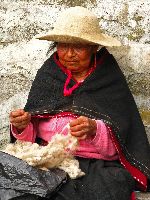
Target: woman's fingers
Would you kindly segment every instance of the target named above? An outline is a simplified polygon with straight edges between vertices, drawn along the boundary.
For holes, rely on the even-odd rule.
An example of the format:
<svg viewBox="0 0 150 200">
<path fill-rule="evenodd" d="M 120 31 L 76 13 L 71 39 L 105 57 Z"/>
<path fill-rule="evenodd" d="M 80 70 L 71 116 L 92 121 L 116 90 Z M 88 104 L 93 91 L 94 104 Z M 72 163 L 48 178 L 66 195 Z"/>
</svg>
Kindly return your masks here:
<svg viewBox="0 0 150 200">
<path fill-rule="evenodd" d="M 80 118 L 75 119 L 70 122 L 70 127 L 73 127 L 81 124 L 86 123 L 88 118 L 83 116 L 78 117 Z"/>
<path fill-rule="evenodd" d="M 29 123 L 31 121 L 29 120 L 23 120 L 25 121 L 15 122 L 12 123 L 13 125 L 18 127 L 19 126 L 23 126 Z"/>
<path fill-rule="evenodd" d="M 80 140 L 81 139 L 86 139 L 87 138 L 87 134 L 86 133 L 82 131 L 77 131 L 79 132 L 71 132 L 72 136 L 73 136 Z"/>
<path fill-rule="evenodd" d="M 11 123 L 17 123 L 25 121 L 30 120 L 31 117 L 29 113 L 28 112 L 25 112 L 21 115 L 12 115 L 16 117 L 11 117 L 10 120 Z"/>
<path fill-rule="evenodd" d="M 10 123 L 14 126 L 19 129 L 22 129 L 26 127 L 29 123 L 31 119 L 31 114 L 29 112 L 25 112 L 23 109 L 19 109 L 15 111 L 13 111 L 11 112 L 9 118 L 10 116 Z"/>
<path fill-rule="evenodd" d="M 84 124 L 79 124 L 81 125 L 72 126 L 74 127 L 70 126 L 70 131 L 73 132 L 84 131 L 82 130 L 86 129 L 87 126 Z"/>
<path fill-rule="evenodd" d="M 25 112 L 23 109 L 20 109 L 13 111 L 10 113 L 10 117 L 13 118 L 23 115 Z"/>
<path fill-rule="evenodd" d="M 70 124 L 70 130 L 72 135 L 78 138 L 83 139 L 88 138 L 86 137 L 92 136 L 96 134 L 97 125 L 95 120 L 93 120 L 87 117 L 82 116 L 76 119 L 71 121 Z"/>
</svg>

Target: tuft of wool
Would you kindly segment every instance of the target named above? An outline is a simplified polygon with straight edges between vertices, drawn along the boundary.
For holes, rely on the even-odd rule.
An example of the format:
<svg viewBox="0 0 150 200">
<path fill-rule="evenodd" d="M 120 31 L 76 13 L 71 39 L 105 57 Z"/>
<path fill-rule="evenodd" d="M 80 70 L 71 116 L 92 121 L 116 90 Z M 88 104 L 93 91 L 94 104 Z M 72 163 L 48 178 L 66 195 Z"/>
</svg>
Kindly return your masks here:
<svg viewBox="0 0 150 200">
<path fill-rule="evenodd" d="M 78 143 L 77 139 L 70 134 L 66 135 L 58 134 L 58 133 L 53 136 L 51 141 L 49 142 L 47 146 L 40 146 L 36 143 L 34 143 L 22 141 L 17 140 L 16 142 L 12 144 L 8 144 L 4 150 L 2 151 L 16 157 L 25 161 L 30 165 L 36 167 L 43 170 L 47 170 L 51 168 L 59 168 L 67 172 L 70 177 L 70 178 L 74 179 L 82 176 L 86 174 L 80 170 L 79 165 L 79 161 L 74 158 L 73 153 L 76 150 Z"/>
</svg>

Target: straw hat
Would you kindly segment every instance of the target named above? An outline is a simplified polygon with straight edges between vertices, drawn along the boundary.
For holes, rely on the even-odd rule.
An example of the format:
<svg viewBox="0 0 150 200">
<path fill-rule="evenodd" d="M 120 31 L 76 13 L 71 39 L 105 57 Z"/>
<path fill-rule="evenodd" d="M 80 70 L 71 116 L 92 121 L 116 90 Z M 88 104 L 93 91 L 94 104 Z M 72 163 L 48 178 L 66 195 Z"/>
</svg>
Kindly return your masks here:
<svg viewBox="0 0 150 200">
<path fill-rule="evenodd" d="M 45 35 L 36 37 L 37 39 L 44 40 L 59 42 L 68 43 L 82 43 L 97 44 L 105 46 L 120 46 L 121 44 L 118 40 L 112 37 L 102 33 L 102 32 L 99 26 L 99 21 L 96 15 L 95 15 L 87 9 L 83 7 L 77 6 L 75 7 L 71 7 L 61 13 L 54 25 L 54 29 L 50 31 Z"/>
</svg>

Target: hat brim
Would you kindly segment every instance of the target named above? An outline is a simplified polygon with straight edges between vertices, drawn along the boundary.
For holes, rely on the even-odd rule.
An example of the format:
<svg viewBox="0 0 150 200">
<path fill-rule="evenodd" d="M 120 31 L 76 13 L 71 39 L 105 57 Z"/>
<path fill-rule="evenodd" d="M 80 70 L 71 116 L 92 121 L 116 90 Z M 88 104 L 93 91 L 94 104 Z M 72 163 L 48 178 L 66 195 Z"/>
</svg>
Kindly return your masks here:
<svg viewBox="0 0 150 200">
<path fill-rule="evenodd" d="M 92 37 L 87 34 L 86 36 L 76 36 L 68 34 L 58 34 L 52 31 L 50 31 L 52 32 L 45 35 L 39 35 L 35 37 L 36 39 L 43 40 L 58 42 L 67 43 L 79 43 L 95 45 L 110 46 L 110 47 L 115 46 L 121 46 L 121 42 L 119 41 L 115 38 L 102 33 L 101 33 L 97 35 L 93 35 Z"/>
</svg>

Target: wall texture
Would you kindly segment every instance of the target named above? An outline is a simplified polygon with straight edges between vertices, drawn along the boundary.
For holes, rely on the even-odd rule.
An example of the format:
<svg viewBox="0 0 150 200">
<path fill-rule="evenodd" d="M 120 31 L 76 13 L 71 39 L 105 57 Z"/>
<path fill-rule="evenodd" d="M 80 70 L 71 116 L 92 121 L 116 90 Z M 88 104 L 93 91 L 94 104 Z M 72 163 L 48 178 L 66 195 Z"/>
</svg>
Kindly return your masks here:
<svg viewBox="0 0 150 200">
<path fill-rule="evenodd" d="M 125 75 L 132 91 L 141 114 L 148 135 L 150 136 L 150 69 L 150 19 L 149 15 L 150 11 L 150 0 L 89 0 L 76 0 L 78 1 L 66 0 L 63 1 L 59 0 L 52 1 L 48 0 L 0 0 L 0 59 L 1 63 L 0 68 L 0 88 L 1 92 L 0 99 L 0 147 L 8 142 L 9 138 L 9 122 L 8 117 L 10 110 L 23 107 L 26 101 L 27 95 L 37 70 L 46 58 L 47 58 L 46 53 L 49 46 L 49 42 L 44 42 L 33 39 L 34 35 L 43 32 L 47 32 L 53 25 L 58 14 L 67 7 L 79 5 L 85 6 L 96 13 L 99 18 L 103 32 L 116 37 L 121 40 L 123 45 L 121 47 L 113 48 L 109 48 L 109 51 L 113 53 Z"/>
</svg>

